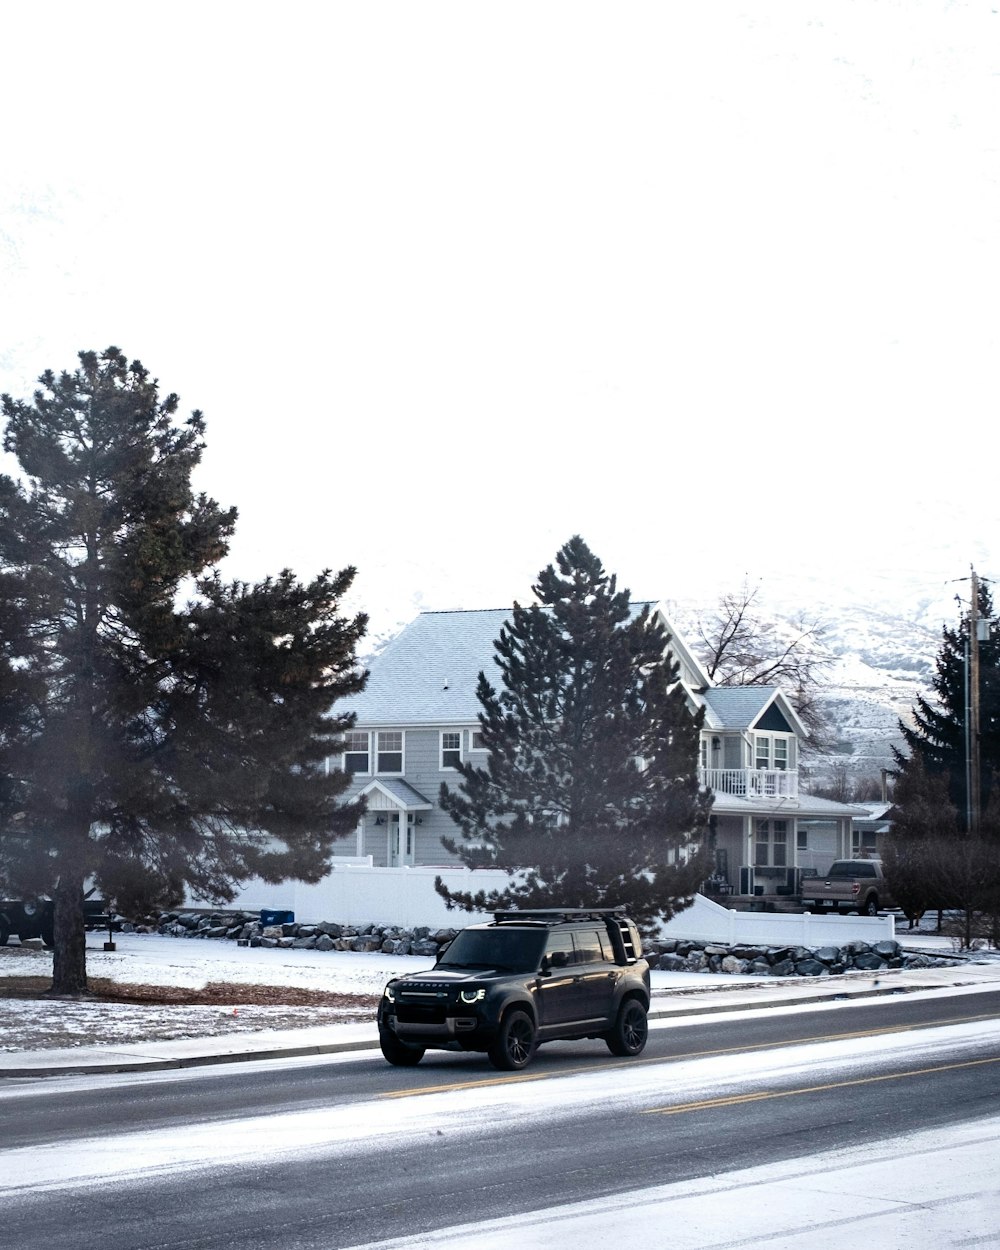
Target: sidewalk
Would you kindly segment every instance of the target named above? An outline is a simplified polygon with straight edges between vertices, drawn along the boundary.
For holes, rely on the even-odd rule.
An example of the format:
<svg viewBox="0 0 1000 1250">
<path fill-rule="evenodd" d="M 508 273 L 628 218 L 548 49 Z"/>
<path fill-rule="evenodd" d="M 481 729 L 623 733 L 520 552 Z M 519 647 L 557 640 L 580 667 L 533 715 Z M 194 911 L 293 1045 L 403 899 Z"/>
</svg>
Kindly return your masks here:
<svg viewBox="0 0 1000 1250">
<path fill-rule="evenodd" d="M 0 1078 L 38 1078 L 62 1075 L 170 1070 L 207 1065 L 378 1049 L 377 1029 L 373 1023 L 347 1024 L 176 1041 L 38 1051 L 0 1053 Z M 833 978 L 740 979 L 738 985 L 688 989 L 653 989 L 650 1020 L 681 1019 L 707 1014 L 862 999 L 885 995 L 967 987 L 1000 988 L 1000 960 L 952 967 L 884 971 L 877 974 L 853 973 Z"/>
</svg>

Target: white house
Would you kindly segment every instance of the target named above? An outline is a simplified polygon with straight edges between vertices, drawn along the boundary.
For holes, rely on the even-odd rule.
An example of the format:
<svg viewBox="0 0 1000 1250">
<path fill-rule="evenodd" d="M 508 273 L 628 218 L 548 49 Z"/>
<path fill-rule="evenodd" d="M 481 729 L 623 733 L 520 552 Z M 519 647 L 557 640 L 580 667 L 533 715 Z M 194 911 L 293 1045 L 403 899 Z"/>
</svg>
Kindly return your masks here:
<svg viewBox="0 0 1000 1250">
<path fill-rule="evenodd" d="M 351 773 L 350 797 L 363 793 L 369 806 L 347 851 L 380 866 L 454 866 L 457 861 L 444 849 L 441 836 L 457 836 L 456 826 L 437 804 L 441 783 L 458 784 L 457 761 L 486 762 L 478 724 L 477 678 L 481 670 L 495 686 L 501 676 L 493 661 L 494 643 L 511 610 L 424 612 L 400 632 L 371 663 L 368 687 L 346 705 L 358 717 L 343 756 L 328 763 Z M 861 809 L 808 795 L 799 788 L 798 762 L 806 731 L 785 694 L 775 687 L 716 687 L 669 620 L 662 604 L 636 604 L 658 615 L 666 631 L 692 711 L 705 707 L 699 776 L 715 796 L 710 831 L 716 867 L 705 892 L 736 898 L 772 897 L 796 893 L 801 872 L 824 872 L 833 859 L 851 855 L 852 818 L 864 814 Z"/>
</svg>

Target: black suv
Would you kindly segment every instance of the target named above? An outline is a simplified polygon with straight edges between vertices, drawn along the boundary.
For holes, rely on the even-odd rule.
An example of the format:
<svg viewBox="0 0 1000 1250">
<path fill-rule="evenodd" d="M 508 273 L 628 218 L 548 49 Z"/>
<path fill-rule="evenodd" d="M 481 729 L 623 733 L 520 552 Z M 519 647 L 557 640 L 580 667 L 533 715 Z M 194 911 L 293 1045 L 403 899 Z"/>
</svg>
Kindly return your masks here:
<svg viewBox="0 0 1000 1250">
<path fill-rule="evenodd" d="M 410 1066 L 418 1063 L 427 1049 L 485 1051 L 495 1068 L 513 1070 L 527 1066 L 540 1042 L 601 1037 L 614 1055 L 638 1055 L 647 1043 L 650 978 L 636 926 L 620 908 L 499 911 L 493 923 L 471 926 L 459 932 L 431 970 L 391 980 L 386 986 L 377 1016 L 382 1054 L 393 1065 Z"/>
</svg>

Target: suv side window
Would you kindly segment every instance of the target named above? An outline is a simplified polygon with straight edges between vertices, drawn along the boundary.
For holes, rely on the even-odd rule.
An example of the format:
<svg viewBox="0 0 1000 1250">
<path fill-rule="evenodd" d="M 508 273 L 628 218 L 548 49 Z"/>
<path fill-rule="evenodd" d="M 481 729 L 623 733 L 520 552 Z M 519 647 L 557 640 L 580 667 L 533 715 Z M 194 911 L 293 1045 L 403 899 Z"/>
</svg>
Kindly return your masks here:
<svg viewBox="0 0 1000 1250">
<path fill-rule="evenodd" d="M 554 969 L 567 967 L 576 961 L 572 932 L 554 932 L 548 934 L 546 946 L 546 954 L 548 958 L 550 967 Z"/>
<path fill-rule="evenodd" d="M 602 942 L 602 934 L 597 930 L 591 931 L 580 931 L 575 934 L 575 939 L 577 951 L 577 962 L 581 964 L 608 962 L 613 962 L 613 957 L 608 949 L 609 945 L 606 935 Z"/>
</svg>

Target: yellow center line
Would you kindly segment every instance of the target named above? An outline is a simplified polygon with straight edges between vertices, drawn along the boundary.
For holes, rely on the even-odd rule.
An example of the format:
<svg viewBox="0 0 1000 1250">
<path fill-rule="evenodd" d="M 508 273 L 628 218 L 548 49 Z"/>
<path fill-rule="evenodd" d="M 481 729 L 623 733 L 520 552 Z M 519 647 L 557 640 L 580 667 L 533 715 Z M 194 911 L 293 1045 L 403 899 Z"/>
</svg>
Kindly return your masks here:
<svg viewBox="0 0 1000 1250">
<path fill-rule="evenodd" d="M 787 1090 L 763 1091 L 710 1099 L 673 1106 L 647 1109 L 644 1114 L 672 1115 L 772 1099 L 788 1097 L 851 1087 L 991 1064 L 1000 1063 L 1000 1056 L 899 1072 L 884 1074 Z"/>
<path fill-rule="evenodd" d="M 444 1092 L 450 1092 L 549 1079 L 557 1075 L 565 1075 L 565 1073 L 556 1073 L 535 1071 L 528 1073 L 518 1073 L 509 1075 L 413 1088 L 385 1092 L 378 1096 L 385 1099 L 395 1099 Z M 605 1068 L 613 1065 L 599 1065 Z"/>
<path fill-rule="evenodd" d="M 672 1063 L 701 1058 L 791 1047 L 797 1045 L 850 1040 L 903 1033 L 921 1029 L 941 1026 L 925 1022 L 772 1041 L 700 1050 L 667 1056 L 649 1056 L 630 1059 L 629 1065 L 639 1064 Z M 392 1099 L 505 1085 L 553 1078 L 573 1074 L 562 1068 L 559 1072 L 538 1071 L 520 1073 L 390 1091 L 380 1094 L 379 1098 Z M 945 1024 L 950 1025 L 998 1019 L 995 1012 L 950 1019 Z M 621 1069 L 623 1063 L 619 1060 L 611 1063 L 587 1064 L 587 1073 Z"/>
</svg>

